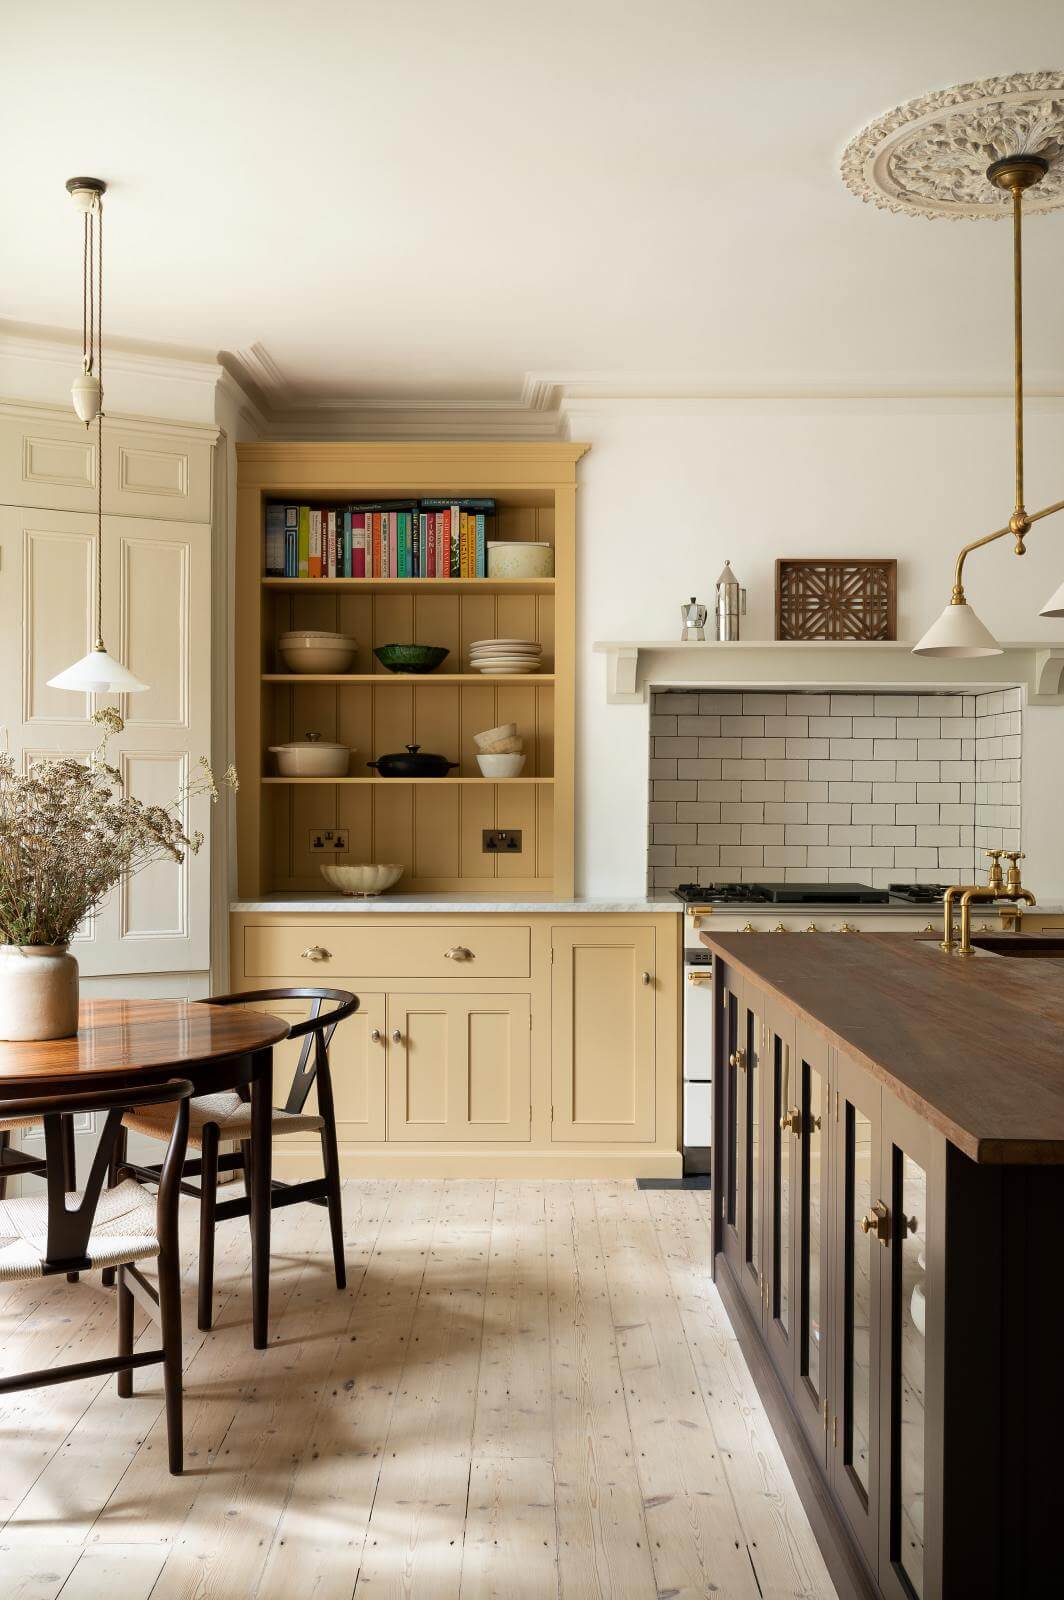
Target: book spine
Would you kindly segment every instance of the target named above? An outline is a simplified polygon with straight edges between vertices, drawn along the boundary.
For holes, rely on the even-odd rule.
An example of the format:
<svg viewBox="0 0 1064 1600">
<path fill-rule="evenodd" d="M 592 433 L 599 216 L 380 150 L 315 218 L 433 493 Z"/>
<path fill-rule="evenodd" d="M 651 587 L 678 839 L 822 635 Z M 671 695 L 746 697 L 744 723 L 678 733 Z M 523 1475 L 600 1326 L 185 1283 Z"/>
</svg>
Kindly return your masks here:
<svg viewBox="0 0 1064 1600">
<path fill-rule="evenodd" d="M 267 505 L 265 515 L 265 542 L 264 561 L 266 576 L 283 576 L 283 563 L 285 520 L 285 507 L 278 505 Z"/>
<path fill-rule="evenodd" d="M 367 513 L 351 513 L 352 526 L 351 577 L 363 578 L 367 576 L 366 521 Z"/>
<path fill-rule="evenodd" d="M 285 577 L 296 577 L 298 572 L 298 544 L 299 506 L 286 506 L 284 510 L 285 514 L 284 546 L 283 550 L 284 572 Z"/>
<path fill-rule="evenodd" d="M 460 509 L 456 504 L 452 504 L 447 513 L 449 520 L 449 540 L 450 552 L 449 559 L 450 577 L 461 577 L 460 540 Z"/>
<path fill-rule="evenodd" d="M 298 565 L 297 576 L 301 578 L 309 577 L 310 512 L 309 507 L 300 505 L 299 511 L 298 534 Z"/>
<path fill-rule="evenodd" d="M 387 546 L 388 550 L 388 562 L 386 576 L 395 577 L 399 575 L 398 562 L 398 536 L 397 513 L 391 512 L 384 515 L 388 526 Z"/>
<path fill-rule="evenodd" d="M 435 577 L 436 571 L 435 526 L 435 514 L 422 512 L 418 514 L 422 547 L 425 554 L 425 576 L 431 579 Z"/>
<path fill-rule="evenodd" d="M 465 578 L 470 577 L 469 550 L 469 513 L 463 510 L 460 513 L 460 577 Z"/>
<path fill-rule="evenodd" d="M 337 512 L 337 577 L 350 577 L 350 550 L 351 516 L 350 511 Z"/>
<path fill-rule="evenodd" d="M 331 578 L 335 578 L 339 575 L 337 565 L 338 545 L 337 536 L 337 513 L 333 510 L 326 512 L 327 522 L 327 546 L 325 570 L 325 575 Z"/>
<path fill-rule="evenodd" d="M 392 515 L 395 526 L 396 560 L 393 574 L 398 577 L 404 577 L 408 576 L 406 569 L 406 551 L 404 521 L 404 513 L 398 511 Z"/>
<path fill-rule="evenodd" d="M 309 578 L 319 578 L 321 574 L 321 512 L 312 508 L 309 514 L 310 523 L 309 544 L 308 574 Z"/>
<path fill-rule="evenodd" d="M 482 512 L 478 512 L 475 517 L 475 575 L 478 579 L 486 577 L 486 515 Z"/>
<path fill-rule="evenodd" d="M 371 576 L 378 579 L 382 574 L 380 513 L 374 512 L 369 514 L 371 529 Z"/>
</svg>

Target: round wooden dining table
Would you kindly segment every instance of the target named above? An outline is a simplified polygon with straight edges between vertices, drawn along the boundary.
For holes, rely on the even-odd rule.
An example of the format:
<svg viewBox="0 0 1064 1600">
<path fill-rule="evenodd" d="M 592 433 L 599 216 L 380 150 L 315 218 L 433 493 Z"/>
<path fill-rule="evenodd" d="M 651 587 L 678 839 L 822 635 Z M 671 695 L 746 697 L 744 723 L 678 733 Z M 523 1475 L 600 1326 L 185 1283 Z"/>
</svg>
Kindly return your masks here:
<svg viewBox="0 0 1064 1600">
<path fill-rule="evenodd" d="M 64 1089 L 81 1092 L 95 1088 L 140 1088 L 175 1077 L 190 1080 L 197 1095 L 246 1086 L 250 1090 L 252 1161 L 250 1208 L 254 1345 L 260 1349 L 267 1345 L 272 1168 L 272 1047 L 287 1036 L 288 1026 L 276 1016 L 232 1006 L 213 1006 L 205 1002 L 158 1000 L 89 999 L 81 1001 L 77 1035 L 52 1041 L 0 1041 L 0 1116 L 4 1099 L 60 1096 Z"/>
</svg>

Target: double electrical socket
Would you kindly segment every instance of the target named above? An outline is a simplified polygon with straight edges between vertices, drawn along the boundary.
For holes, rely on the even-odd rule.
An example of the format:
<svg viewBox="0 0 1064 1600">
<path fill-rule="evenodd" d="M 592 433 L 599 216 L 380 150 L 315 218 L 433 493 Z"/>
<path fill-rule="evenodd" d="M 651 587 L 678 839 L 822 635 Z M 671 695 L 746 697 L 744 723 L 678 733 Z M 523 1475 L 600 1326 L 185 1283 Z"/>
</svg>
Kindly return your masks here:
<svg viewBox="0 0 1064 1600">
<path fill-rule="evenodd" d="M 323 853 L 346 853 L 349 847 L 348 842 L 349 837 L 347 829 L 311 829 L 309 835 L 309 846 L 312 852 Z"/>
<path fill-rule="evenodd" d="M 484 829 L 482 835 L 482 850 L 486 853 L 520 853 L 522 849 L 522 830 L 498 830 Z"/>
</svg>

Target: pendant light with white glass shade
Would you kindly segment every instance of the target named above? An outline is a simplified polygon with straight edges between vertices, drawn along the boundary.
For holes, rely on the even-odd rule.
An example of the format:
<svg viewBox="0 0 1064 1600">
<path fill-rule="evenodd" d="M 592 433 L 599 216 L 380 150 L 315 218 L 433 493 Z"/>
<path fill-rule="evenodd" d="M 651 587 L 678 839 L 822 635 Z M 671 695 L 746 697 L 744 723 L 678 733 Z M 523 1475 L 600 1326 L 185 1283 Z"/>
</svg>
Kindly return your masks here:
<svg viewBox="0 0 1064 1600">
<path fill-rule="evenodd" d="M 72 386 L 73 409 L 88 428 L 95 421 L 97 432 L 96 468 L 97 498 L 94 567 L 95 612 L 95 644 L 85 656 L 48 681 L 50 687 L 91 694 L 136 693 L 149 688 L 107 651 L 102 634 L 102 579 L 103 533 L 102 498 L 103 471 L 102 454 L 103 391 L 102 382 L 103 198 L 106 186 L 100 179 L 80 177 L 70 179 L 66 186 L 83 218 L 83 268 L 82 272 L 83 338 L 82 371 Z"/>
<path fill-rule="evenodd" d="M 950 602 L 915 646 L 913 653 L 939 658 L 977 658 L 1004 653 L 1000 645 L 968 603 L 963 584 L 964 563 L 971 552 L 1007 536 L 1013 537 L 1015 555 L 1026 554 L 1025 540 L 1033 524 L 1063 509 L 1064 499 L 1031 514 L 1024 506 L 1022 285 L 1022 219 L 1025 193 L 1041 185 L 1028 209 L 1044 212 L 1064 206 L 1064 121 L 1061 110 L 1064 74 L 1040 71 L 963 85 L 907 103 L 873 122 L 851 141 L 842 158 L 843 179 L 858 197 L 892 211 L 925 217 L 1000 218 L 1012 213 L 1013 256 L 1015 507 L 1006 525 L 964 546 L 957 556 Z M 1039 613 L 1048 617 L 1064 616 L 1064 583 Z"/>
</svg>

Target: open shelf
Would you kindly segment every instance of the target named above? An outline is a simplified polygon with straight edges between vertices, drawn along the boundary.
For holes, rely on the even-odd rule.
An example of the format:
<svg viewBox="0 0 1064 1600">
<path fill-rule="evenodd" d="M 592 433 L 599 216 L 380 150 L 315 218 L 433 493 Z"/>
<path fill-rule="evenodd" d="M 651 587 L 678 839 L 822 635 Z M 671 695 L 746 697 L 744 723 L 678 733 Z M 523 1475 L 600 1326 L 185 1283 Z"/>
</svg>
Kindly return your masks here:
<svg viewBox="0 0 1064 1600">
<path fill-rule="evenodd" d="M 447 674 L 386 674 L 382 673 L 304 674 L 263 673 L 261 681 L 294 686 L 305 684 L 398 685 L 408 687 L 461 685 L 524 686 L 555 683 L 554 673 L 512 674 L 451 673 Z"/>
<path fill-rule="evenodd" d="M 465 594 L 498 592 L 504 594 L 553 594 L 557 583 L 554 578 L 532 579 L 480 578 L 292 578 L 263 576 L 261 580 L 264 589 L 276 592 L 331 593 Z"/>
<path fill-rule="evenodd" d="M 384 785 L 393 786 L 414 784 L 439 786 L 474 785 L 486 788 L 504 784 L 549 785 L 554 782 L 553 777 L 522 776 L 508 778 L 489 778 L 481 776 L 431 777 L 409 778 L 372 776 L 368 777 L 296 777 L 267 776 L 261 780 L 264 784 L 290 786 L 303 785 Z"/>
</svg>

